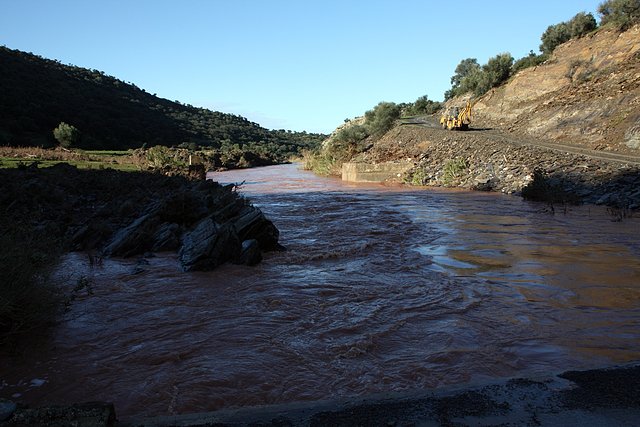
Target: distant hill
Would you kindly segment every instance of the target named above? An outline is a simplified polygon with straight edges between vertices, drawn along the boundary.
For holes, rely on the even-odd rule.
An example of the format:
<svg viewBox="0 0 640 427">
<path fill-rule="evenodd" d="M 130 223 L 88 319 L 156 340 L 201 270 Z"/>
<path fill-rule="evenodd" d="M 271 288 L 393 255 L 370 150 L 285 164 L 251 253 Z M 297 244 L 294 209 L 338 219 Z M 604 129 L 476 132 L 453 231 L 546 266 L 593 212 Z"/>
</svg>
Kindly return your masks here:
<svg viewBox="0 0 640 427">
<path fill-rule="evenodd" d="M 77 146 L 87 149 L 125 149 L 156 145 L 176 146 L 185 145 L 215 148 L 256 146 L 282 157 L 299 153 L 301 149 L 317 147 L 326 135 L 266 129 L 240 116 L 199 108 L 160 98 L 144 90 L 99 71 L 72 66 L 6 47 L 0 47 L 0 145 L 27 146 L 51 146 L 56 144 L 52 131 L 63 121 L 77 128 L 83 136 Z"/>
</svg>

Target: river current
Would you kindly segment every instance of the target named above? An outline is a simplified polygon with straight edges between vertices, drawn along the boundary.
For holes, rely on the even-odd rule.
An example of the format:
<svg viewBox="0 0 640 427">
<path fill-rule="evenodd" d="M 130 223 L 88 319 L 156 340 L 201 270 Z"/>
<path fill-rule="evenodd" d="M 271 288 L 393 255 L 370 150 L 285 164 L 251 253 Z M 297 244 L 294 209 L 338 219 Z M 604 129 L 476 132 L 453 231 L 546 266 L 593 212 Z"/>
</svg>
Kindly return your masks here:
<svg viewBox="0 0 640 427">
<path fill-rule="evenodd" d="M 258 267 L 226 265 L 212 272 L 182 273 L 173 253 L 142 259 L 105 259 L 101 265 L 91 265 L 86 254 L 74 253 L 65 257 L 57 275 L 70 284 L 84 277 L 91 288 L 82 290 L 52 337 L 39 348 L 18 358 L 0 357 L 0 396 L 33 404 L 64 403 L 101 400 L 114 402 L 120 417 L 200 412 L 233 407 L 325 399 L 428 388 L 523 375 L 545 375 L 568 369 L 590 368 L 640 360 L 640 217 L 617 220 L 602 207 L 573 207 L 551 213 L 544 204 L 530 203 L 516 197 L 487 193 L 374 185 L 352 185 L 299 170 L 297 164 L 211 174 L 208 178 L 221 182 L 243 183 L 239 189 L 280 228 L 280 241 L 288 251 L 268 253 Z"/>
</svg>

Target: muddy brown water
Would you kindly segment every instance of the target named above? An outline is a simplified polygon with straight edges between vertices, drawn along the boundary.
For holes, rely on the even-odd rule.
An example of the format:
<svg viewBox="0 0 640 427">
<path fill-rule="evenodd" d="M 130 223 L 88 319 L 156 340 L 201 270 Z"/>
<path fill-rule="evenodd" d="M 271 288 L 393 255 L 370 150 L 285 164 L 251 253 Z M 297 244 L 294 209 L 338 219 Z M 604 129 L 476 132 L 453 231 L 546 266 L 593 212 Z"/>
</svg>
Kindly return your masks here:
<svg viewBox="0 0 640 427">
<path fill-rule="evenodd" d="M 520 375 L 540 375 L 572 368 L 588 368 L 640 360 L 640 218 L 632 218 L 617 222 L 601 207 L 578 207 L 551 215 L 541 205 L 498 194 L 366 185 L 351 185 L 298 170 L 296 164 L 213 174 L 209 178 L 222 182 L 244 182 L 240 189 L 276 223 L 287 251 L 266 254 L 264 262 L 254 268 L 226 265 L 213 272 L 182 273 L 173 254 L 161 254 L 144 260 L 107 259 L 99 266 L 90 266 L 86 255 L 77 253 L 66 256 L 57 274 L 71 287 L 82 276 L 88 279 L 93 293 L 82 291 L 50 340 L 18 359 L 0 356 L 0 397 L 33 404 L 58 404 L 98 400 L 114 402 L 120 417 L 200 412 L 233 407 L 323 399 L 426 388 Z"/>
</svg>

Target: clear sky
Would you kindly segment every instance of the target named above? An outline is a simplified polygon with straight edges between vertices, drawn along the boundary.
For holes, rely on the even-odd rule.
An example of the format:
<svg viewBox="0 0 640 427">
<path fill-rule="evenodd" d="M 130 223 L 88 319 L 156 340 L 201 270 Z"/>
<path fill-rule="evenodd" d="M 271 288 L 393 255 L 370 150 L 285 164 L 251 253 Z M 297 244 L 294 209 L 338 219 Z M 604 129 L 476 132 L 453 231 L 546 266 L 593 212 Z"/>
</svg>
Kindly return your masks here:
<svg viewBox="0 0 640 427">
<path fill-rule="evenodd" d="M 476 57 L 481 64 L 498 53 L 509 52 L 517 59 L 534 50 L 537 54 L 541 35 L 549 25 L 568 20 L 581 10 L 595 14 L 601 0 L 544 0 L 519 2 L 490 0 L 468 1 L 386 0 L 0 0 L 0 44 L 66 63 L 102 71 L 167 99 L 244 116 L 268 128 L 328 133 L 348 118 L 360 115 L 381 101 L 412 102 L 423 94 L 434 100 L 441 100 L 456 66 L 464 58 Z"/>
</svg>

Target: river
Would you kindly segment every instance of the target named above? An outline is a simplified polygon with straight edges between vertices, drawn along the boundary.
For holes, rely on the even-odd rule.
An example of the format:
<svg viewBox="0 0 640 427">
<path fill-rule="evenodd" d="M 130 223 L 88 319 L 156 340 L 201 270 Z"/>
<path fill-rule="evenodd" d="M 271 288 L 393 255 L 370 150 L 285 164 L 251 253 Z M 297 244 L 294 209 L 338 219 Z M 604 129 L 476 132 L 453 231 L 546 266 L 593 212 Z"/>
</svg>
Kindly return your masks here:
<svg viewBox="0 0 640 427">
<path fill-rule="evenodd" d="M 544 375 L 572 368 L 590 368 L 640 360 L 640 217 L 618 221 L 602 207 L 575 207 L 550 213 L 546 206 L 499 194 L 449 190 L 349 184 L 300 171 L 296 164 L 212 174 L 208 178 L 223 182 L 243 183 L 239 190 L 264 211 L 281 231 L 280 241 L 288 251 L 268 253 L 258 267 L 226 265 L 213 272 L 181 273 L 174 254 L 162 254 L 142 260 L 105 259 L 101 265 L 91 265 L 86 254 L 74 253 L 65 257 L 57 276 L 71 284 L 83 276 L 91 286 L 80 293 L 51 338 L 18 359 L 0 358 L 0 397 L 35 404 L 104 400 L 114 402 L 120 418 L 208 411 L 224 408 L 313 400 L 436 387 L 524 375 Z"/>
</svg>

